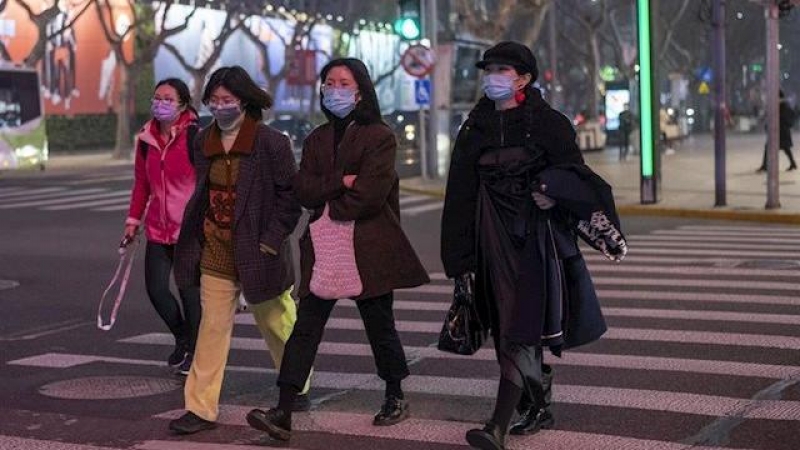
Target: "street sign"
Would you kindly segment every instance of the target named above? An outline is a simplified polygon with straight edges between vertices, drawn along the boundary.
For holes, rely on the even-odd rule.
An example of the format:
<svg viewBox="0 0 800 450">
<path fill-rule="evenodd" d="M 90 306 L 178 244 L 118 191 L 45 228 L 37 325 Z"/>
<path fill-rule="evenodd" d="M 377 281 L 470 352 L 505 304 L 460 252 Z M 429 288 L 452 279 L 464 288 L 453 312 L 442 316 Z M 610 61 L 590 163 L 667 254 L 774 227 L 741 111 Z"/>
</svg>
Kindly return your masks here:
<svg viewBox="0 0 800 450">
<path fill-rule="evenodd" d="M 415 98 L 417 106 L 426 106 L 430 105 L 430 89 L 431 84 L 429 79 L 419 79 L 414 81 Z"/>
<path fill-rule="evenodd" d="M 433 69 L 435 62 L 433 51 L 429 48 L 420 44 L 416 44 L 409 47 L 403 54 L 401 58 L 401 65 L 407 73 L 418 78 L 422 78 L 429 74 Z"/>
</svg>

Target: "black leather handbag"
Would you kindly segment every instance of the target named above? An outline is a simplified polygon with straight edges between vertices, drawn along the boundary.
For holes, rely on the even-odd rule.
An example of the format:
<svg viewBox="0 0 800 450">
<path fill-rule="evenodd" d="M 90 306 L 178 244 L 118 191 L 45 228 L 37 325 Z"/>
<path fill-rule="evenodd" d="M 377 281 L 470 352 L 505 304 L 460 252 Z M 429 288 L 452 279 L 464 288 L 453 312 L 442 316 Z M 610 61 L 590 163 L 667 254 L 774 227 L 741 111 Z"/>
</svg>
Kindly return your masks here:
<svg viewBox="0 0 800 450">
<path fill-rule="evenodd" d="M 487 333 L 479 318 L 475 304 L 474 274 L 466 274 L 455 278 L 455 282 L 453 302 L 448 311 L 439 337 L 437 348 L 442 351 L 463 355 L 471 355 L 477 352 L 486 339 Z"/>
</svg>

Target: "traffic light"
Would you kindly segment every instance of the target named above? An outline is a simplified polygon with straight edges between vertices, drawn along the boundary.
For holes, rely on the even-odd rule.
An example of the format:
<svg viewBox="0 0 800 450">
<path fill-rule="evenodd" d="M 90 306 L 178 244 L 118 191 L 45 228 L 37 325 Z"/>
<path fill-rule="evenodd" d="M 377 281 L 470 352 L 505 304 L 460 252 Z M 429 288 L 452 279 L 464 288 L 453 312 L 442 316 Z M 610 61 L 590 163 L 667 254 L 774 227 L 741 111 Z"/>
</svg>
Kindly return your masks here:
<svg viewBox="0 0 800 450">
<path fill-rule="evenodd" d="M 400 14 L 394 25 L 395 32 L 399 35 L 402 40 L 409 41 L 419 40 L 422 36 L 421 15 L 421 0 L 399 0 L 399 6 Z"/>
</svg>

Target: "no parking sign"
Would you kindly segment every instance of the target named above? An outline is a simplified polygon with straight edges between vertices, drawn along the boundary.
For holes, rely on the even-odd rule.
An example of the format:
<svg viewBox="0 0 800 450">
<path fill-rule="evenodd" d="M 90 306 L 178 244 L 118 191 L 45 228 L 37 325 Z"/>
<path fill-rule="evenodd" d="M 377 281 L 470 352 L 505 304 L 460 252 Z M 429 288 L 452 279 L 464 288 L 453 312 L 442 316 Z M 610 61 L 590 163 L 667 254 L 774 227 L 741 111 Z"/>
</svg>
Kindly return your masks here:
<svg viewBox="0 0 800 450">
<path fill-rule="evenodd" d="M 418 78 L 422 78 L 429 74 L 433 69 L 435 62 L 435 58 L 432 50 L 425 46 L 418 44 L 409 47 L 403 54 L 401 60 L 401 65 L 407 73 Z"/>
</svg>

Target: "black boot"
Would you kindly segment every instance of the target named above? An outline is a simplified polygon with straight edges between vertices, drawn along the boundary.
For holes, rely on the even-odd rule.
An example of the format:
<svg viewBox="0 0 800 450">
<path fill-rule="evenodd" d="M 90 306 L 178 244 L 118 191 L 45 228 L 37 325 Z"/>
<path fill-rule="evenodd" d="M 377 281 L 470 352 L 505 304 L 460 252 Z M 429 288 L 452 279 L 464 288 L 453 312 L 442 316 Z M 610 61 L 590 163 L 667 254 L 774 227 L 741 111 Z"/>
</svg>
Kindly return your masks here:
<svg viewBox="0 0 800 450">
<path fill-rule="evenodd" d="M 406 420 L 410 415 L 409 406 L 407 402 L 403 399 L 392 396 L 387 396 L 380 410 L 374 417 L 373 421 L 373 425 L 378 426 L 391 426 Z"/>
<path fill-rule="evenodd" d="M 246 417 L 247 423 L 253 428 L 265 432 L 274 439 L 282 441 L 288 441 L 291 436 L 291 413 L 278 408 L 273 408 L 266 411 L 259 409 L 254 409 L 249 412 Z"/>
<path fill-rule="evenodd" d="M 551 428 L 554 424 L 554 418 L 551 412 L 553 368 L 548 365 L 543 365 L 542 372 L 542 394 L 539 401 L 530 401 L 525 397 L 518 406 L 518 411 L 521 417 L 510 427 L 509 434 L 516 435 L 528 435 L 537 433 L 539 430 Z"/>
<path fill-rule="evenodd" d="M 466 435 L 466 439 L 471 446 L 483 450 L 504 450 L 504 443 L 509 424 L 514 411 L 515 406 L 519 403 L 522 396 L 522 389 L 511 381 L 501 377 L 498 389 L 498 394 L 492 418 L 482 429 L 473 429 L 468 431 Z"/>
<path fill-rule="evenodd" d="M 472 447 L 484 450 L 504 450 L 505 431 L 499 426 L 490 421 L 481 429 L 471 429 L 466 434 L 466 440 Z"/>
</svg>

